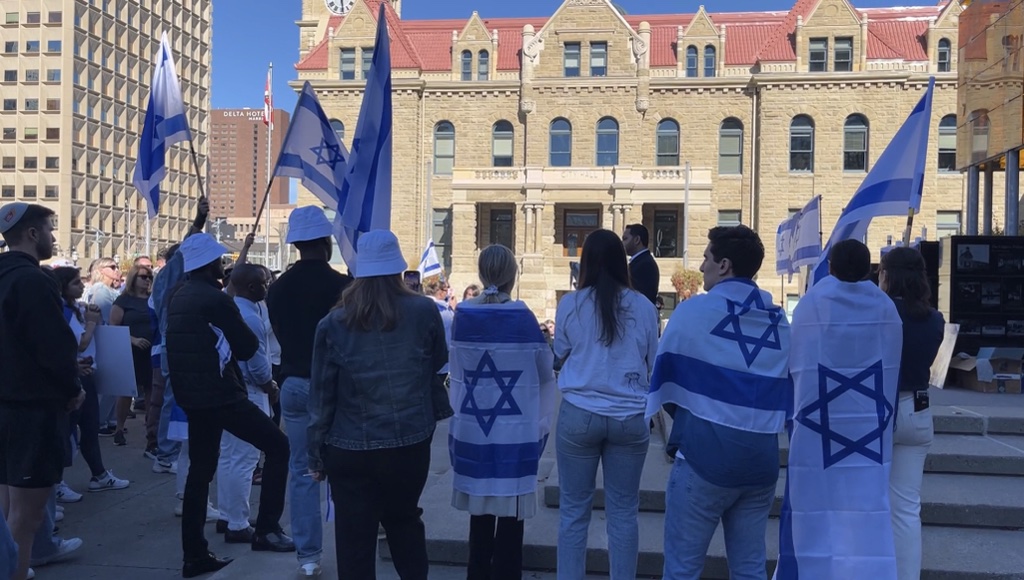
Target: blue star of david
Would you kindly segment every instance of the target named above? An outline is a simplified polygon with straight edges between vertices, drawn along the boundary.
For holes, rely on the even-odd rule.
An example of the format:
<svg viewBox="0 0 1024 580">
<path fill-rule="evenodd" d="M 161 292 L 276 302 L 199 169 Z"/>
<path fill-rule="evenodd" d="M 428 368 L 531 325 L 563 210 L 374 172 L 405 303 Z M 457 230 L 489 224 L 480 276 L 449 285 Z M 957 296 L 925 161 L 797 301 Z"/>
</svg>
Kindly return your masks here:
<svg viewBox="0 0 1024 580">
<path fill-rule="evenodd" d="M 879 464 L 883 464 L 883 438 L 894 413 L 893 407 L 886 397 L 884 391 L 882 362 L 878 361 L 870 367 L 852 377 L 848 377 L 822 365 L 818 364 L 819 386 L 819 397 L 797 413 L 796 420 L 822 437 L 823 464 L 826 469 L 854 454 L 858 454 Z M 829 404 L 843 394 L 848 392 L 855 392 L 868 398 L 874 402 L 877 415 L 877 426 L 855 441 L 832 430 L 830 423 L 830 413 Z M 837 383 L 836 389 L 829 390 L 828 385 L 830 381 Z M 820 413 L 818 421 L 814 421 L 810 415 L 816 412 Z M 833 454 L 832 443 L 837 443 L 841 447 Z M 877 449 L 870 447 L 877 440 Z M 870 380 L 870 385 L 864 384 Z"/>
<path fill-rule="evenodd" d="M 729 314 L 711 331 L 712 335 L 737 342 L 743 355 L 748 368 L 753 364 L 763 349 L 781 350 L 779 331 L 779 324 L 782 319 L 782 309 L 776 306 L 766 306 L 758 289 L 754 288 L 749 296 L 741 303 L 727 299 Z M 741 327 L 741 317 L 755 309 L 767 315 L 769 324 L 760 337 L 753 337 L 744 334 Z"/>
<path fill-rule="evenodd" d="M 316 165 L 326 164 L 331 166 L 332 171 L 335 169 L 337 164 L 343 162 L 342 154 L 338 145 L 334 144 L 328 144 L 323 138 L 320 145 L 310 149 L 316 156 Z"/>
<path fill-rule="evenodd" d="M 499 371 L 490 353 L 485 351 L 479 362 L 475 371 L 465 370 L 466 382 L 466 392 L 460 410 L 462 414 L 476 417 L 484 433 L 488 436 L 498 416 L 522 415 L 522 411 L 518 406 L 512 395 L 512 391 L 523 371 Z M 480 409 L 475 397 L 475 391 L 481 380 L 493 380 L 501 392 L 500 396 L 492 408 L 486 409 Z"/>
</svg>

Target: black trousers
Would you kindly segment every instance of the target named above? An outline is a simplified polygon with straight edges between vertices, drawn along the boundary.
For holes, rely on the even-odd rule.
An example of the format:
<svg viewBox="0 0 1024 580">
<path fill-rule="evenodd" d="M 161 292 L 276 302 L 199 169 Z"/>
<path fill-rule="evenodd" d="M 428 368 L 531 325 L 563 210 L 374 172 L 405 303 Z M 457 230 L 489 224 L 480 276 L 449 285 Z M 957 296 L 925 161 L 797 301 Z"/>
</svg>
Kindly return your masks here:
<svg viewBox="0 0 1024 580">
<path fill-rule="evenodd" d="M 470 516 L 469 561 L 466 580 L 520 580 L 522 576 L 522 566 L 524 521 L 514 517 L 497 517 L 490 515 Z"/>
<path fill-rule="evenodd" d="M 201 558 L 208 554 L 208 544 L 204 535 L 209 487 L 217 468 L 222 433 L 226 431 L 264 452 L 266 457 L 264 468 L 256 532 L 263 534 L 278 531 L 284 507 L 288 472 L 289 450 L 288 439 L 263 411 L 247 399 L 225 406 L 209 409 L 187 409 L 190 467 L 185 488 L 182 523 L 182 542 L 185 562 Z"/>
<path fill-rule="evenodd" d="M 335 527 L 337 560 L 339 564 L 339 577 L 348 580 L 375 580 L 378 526 L 383 524 L 395 568 L 401 580 L 426 580 L 428 576 L 425 530 L 418 504 L 427 479 L 430 460 L 430 439 L 423 442 L 400 448 L 354 451 L 325 446 L 323 456 L 325 468 L 336 510 Z"/>
<path fill-rule="evenodd" d="M 100 425 L 99 416 L 99 402 L 93 375 L 79 377 L 87 397 L 81 407 L 70 415 L 71 427 L 77 426 L 79 431 L 78 445 L 81 455 L 88 465 L 92 475 L 97 477 L 103 475 L 106 470 L 104 466 L 98 434 Z"/>
</svg>

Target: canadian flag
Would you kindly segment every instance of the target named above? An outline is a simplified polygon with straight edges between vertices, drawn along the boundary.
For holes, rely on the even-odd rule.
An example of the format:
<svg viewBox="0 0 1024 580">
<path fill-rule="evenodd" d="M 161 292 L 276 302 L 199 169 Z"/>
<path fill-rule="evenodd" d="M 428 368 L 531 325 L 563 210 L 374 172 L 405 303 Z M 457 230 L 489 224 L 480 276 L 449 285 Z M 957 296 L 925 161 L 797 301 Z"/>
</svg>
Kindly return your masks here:
<svg viewBox="0 0 1024 580">
<path fill-rule="evenodd" d="M 273 112 L 273 105 L 271 83 L 271 73 L 268 69 L 267 79 L 265 89 L 263 123 L 269 127 L 273 128 L 272 114 Z"/>
</svg>

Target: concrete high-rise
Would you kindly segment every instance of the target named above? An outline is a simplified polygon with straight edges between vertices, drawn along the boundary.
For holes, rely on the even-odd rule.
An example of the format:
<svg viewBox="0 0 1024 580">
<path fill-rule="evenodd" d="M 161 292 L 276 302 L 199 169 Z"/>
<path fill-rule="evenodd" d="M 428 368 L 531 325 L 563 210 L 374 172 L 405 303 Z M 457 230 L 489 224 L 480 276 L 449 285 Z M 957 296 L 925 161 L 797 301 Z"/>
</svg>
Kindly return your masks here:
<svg viewBox="0 0 1024 580">
<path fill-rule="evenodd" d="M 209 180 L 209 194 L 212 219 L 220 218 L 253 217 L 258 210 L 264 195 L 268 178 L 267 146 L 268 142 L 268 131 L 263 119 L 263 109 L 215 109 L 212 116 Z M 278 109 L 273 112 L 273 129 L 271 152 L 271 164 L 275 162 L 288 127 L 290 115 L 286 111 Z M 289 179 L 283 178 L 275 181 L 269 200 L 270 205 L 283 205 L 289 202 Z"/>
<path fill-rule="evenodd" d="M 146 203 L 131 185 L 150 89 L 154 58 L 163 33 L 167 33 L 174 55 L 201 175 L 206 175 L 210 105 L 211 3 L 207 0 L 152 0 L 141 3 L 123 0 L 0 0 L 2 43 L 0 58 L 2 104 L 0 148 L 0 203 L 18 200 L 43 204 L 57 211 L 58 256 L 80 260 L 80 265 L 97 256 L 117 256 L 123 259 L 146 253 Z M 201 190 L 186 142 L 168 149 L 159 215 L 151 222 L 151 254 L 185 236 Z"/>
</svg>

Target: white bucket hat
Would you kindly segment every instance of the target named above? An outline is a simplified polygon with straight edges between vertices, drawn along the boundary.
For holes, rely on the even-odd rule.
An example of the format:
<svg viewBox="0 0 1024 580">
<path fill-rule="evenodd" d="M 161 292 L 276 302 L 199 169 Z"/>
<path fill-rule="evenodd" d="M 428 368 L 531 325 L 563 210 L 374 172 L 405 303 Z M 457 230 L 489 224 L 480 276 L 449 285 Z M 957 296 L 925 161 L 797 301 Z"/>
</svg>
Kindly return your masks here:
<svg viewBox="0 0 1024 580">
<path fill-rule="evenodd" d="M 215 240 L 211 235 L 204 233 L 199 233 L 189 237 L 182 243 L 179 251 L 183 253 L 184 269 L 186 273 L 197 270 L 221 258 L 230 251 Z"/>
<path fill-rule="evenodd" d="M 290 215 L 288 221 L 288 230 L 285 243 L 292 244 L 298 242 L 311 241 L 326 238 L 332 236 L 332 225 L 321 208 L 313 206 L 306 206 L 295 209 Z"/>
<path fill-rule="evenodd" d="M 407 269 L 408 263 L 402 253 L 397 237 L 390 230 L 374 230 L 361 235 L 358 240 L 357 265 L 355 278 L 364 278 L 388 276 L 400 274 Z"/>
</svg>

